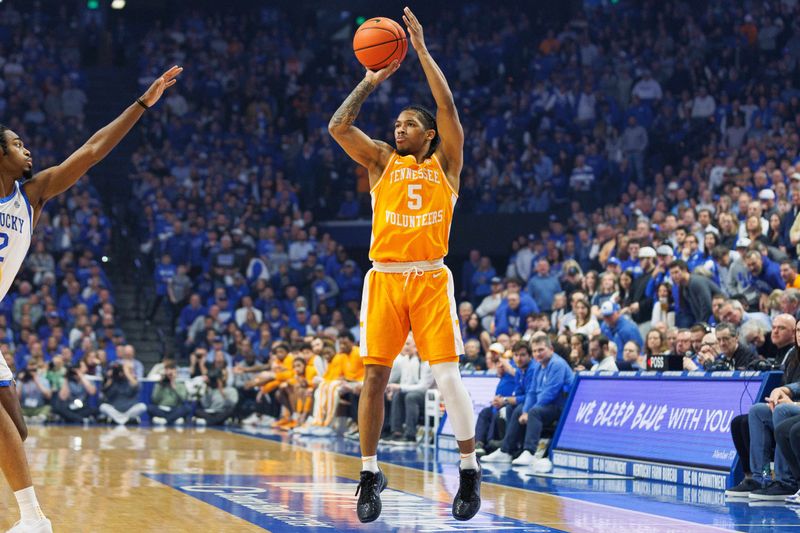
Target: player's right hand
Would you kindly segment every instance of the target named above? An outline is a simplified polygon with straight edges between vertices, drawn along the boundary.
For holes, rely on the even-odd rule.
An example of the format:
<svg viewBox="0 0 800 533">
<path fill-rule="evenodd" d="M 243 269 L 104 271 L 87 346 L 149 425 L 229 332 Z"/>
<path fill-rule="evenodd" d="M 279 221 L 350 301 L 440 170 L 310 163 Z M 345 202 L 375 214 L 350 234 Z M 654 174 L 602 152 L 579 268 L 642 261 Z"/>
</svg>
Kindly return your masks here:
<svg viewBox="0 0 800 533">
<path fill-rule="evenodd" d="M 394 60 L 386 67 L 380 70 L 376 71 L 367 70 L 366 72 L 365 79 L 375 87 L 384 81 L 395 72 L 399 69 L 400 63 L 398 60 Z"/>
</svg>

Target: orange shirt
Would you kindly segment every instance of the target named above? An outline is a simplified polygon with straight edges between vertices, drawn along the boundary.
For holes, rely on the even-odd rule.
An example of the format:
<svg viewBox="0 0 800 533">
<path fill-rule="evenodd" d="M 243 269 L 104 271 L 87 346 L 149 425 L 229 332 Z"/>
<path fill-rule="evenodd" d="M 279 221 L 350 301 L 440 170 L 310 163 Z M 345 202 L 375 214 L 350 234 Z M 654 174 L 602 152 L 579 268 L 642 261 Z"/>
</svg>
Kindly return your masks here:
<svg viewBox="0 0 800 533">
<path fill-rule="evenodd" d="M 346 358 L 344 361 L 344 378 L 349 381 L 363 381 L 365 372 L 363 362 L 360 356 L 359 348 L 358 346 L 354 346 L 349 354 L 340 354 Z"/>
<path fill-rule="evenodd" d="M 314 379 L 317 375 L 317 371 L 312 362 L 308 362 L 305 368 L 304 378 L 310 387 Z"/>
<path fill-rule="evenodd" d="M 283 370 L 276 371 L 276 375 L 275 379 L 278 381 L 288 381 L 294 378 L 295 373 L 293 369 L 293 357 L 290 353 L 282 361 L 278 361 L 283 368 Z"/>
<path fill-rule="evenodd" d="M 347 355 L 341 353 L 336 355 L 331 359 L 323 376 L 323 380 L 326 382 L 332 382 L 342 377 L 344 372 L 344 364 L 347 359 Z"/>
<path fill-rule="evenodd" d="M 787 284 L 787 289 L 790 288 L 800 289 L 800 274 L 798 274 L 795 278 L 791 284 Z"/>
<path fill-rule="evenodd" d="M 370 192 L 373 206 L 372 234 L 369 256 L 370 260 L 381 262 L 404 262 L 433 261 L 443 258 L 448 252 L 450 228 L 457 195 L 448 182 L 436 154 L 418 164 L 413 155 L 403 156 L 393 152 L 382 175 Z"/>
</svg>

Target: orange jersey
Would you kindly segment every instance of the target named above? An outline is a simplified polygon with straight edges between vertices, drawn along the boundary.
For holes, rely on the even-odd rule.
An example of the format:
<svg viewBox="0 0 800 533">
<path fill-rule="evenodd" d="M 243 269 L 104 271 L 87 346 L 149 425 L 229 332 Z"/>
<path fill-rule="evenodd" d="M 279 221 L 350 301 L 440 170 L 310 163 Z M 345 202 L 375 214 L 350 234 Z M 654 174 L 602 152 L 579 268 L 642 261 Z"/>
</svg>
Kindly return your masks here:
<svg viewBox="0 0 800 533">
<path fill-rule="evenodd" d="M 363 381 L 365 371 L 363 362 L 361 358 L 359 348 L 358 346 L 354 346 L 349 354 L 341 354 L 346 358 L 344 359 L 343 372 L 344 378 L 349 381 Z"/>
<path fill-rule="evenodd" d="M 449 236 L 453 212 L 458 195 L 449 184 L 437 156 L 433 155 L 419 164 L 413 155 L 403 156 L 393 152 L 380 178 L 370 192 L 373 209 L 372 231 L 369 260 L 380 262 L 411 262 L 439 260 L 448 253 Z"/>
</svg>

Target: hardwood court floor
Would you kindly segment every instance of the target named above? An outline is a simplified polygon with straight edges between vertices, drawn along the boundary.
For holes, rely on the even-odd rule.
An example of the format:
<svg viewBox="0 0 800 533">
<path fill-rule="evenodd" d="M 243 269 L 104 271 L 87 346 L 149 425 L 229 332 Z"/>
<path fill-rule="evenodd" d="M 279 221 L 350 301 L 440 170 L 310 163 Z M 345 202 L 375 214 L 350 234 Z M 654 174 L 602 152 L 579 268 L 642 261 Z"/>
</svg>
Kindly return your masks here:
<svg viewBox="0 0 800 533">
<path fill-rule="evenodd" d="M 506 467 L 485 469 L 482 512 L 470 523 L 457 523 L 449 518 L 449 506 L 457 486 L 457 473 L 452 454 L 440 454 L 439 461 L 418 451 L 381 451 L 382 467 L 388 476 L 391 490 L 384 493 L 384 513 L 380 522 L 362 525 L 355 518 L 353 497 L 361 461 L 353 455 L 356 444 L 344 441 L 296 440 L 270 435 L 250 436 L 241 431 L 171 429 L 53 426 L 31 428 L 27 447 L 37 493 L 57 532 L 225 532 L 362 531 L 387 532 L 479 530 L 528 532 L 577 531 L 650 532 L 757 531 L 798 530 L 798 515 L 784 507 L 747 511 L 720 504 L 717 496 L 702 496 L 695 502 L 689 492 L 659 483 L 636 487 L 626 480 L 545 480 L 517 473 Z M 5 483 L 0 483 L 0 510 L 0 532 L 11 526 L 17 517 L 13 495 Z"/>
</svg>

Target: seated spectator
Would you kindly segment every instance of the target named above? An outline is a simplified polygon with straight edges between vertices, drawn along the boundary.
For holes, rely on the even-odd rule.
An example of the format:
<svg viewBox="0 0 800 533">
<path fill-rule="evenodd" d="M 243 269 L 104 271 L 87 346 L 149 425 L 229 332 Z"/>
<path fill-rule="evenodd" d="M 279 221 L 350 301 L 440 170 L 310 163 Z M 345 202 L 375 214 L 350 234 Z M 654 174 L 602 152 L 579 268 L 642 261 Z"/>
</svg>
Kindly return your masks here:
<svg viewBox="0 0 800 533">
<path fill-rule="evenodd" d="M 785 259 L 780 262 L 780 275 L 785 284 L 786 288 L 800 289 L 800 274 L 798 274 L 795 260 L 789 259 Z"/>
<path fill-rule="evenodd" d="M 66 422 L 80 423 L 89 421 L 97 414 L 96 410 L 89 405 L 89 397 L 97 393 L 97 388 L 87 377 L 89 373 L 85 362 L 81 361 L 79 365 L 71 367 L 67 372 L 57 397 L 53 403 L 53 412 L 59 416 Z"/>
<path fill-rule="evenodd" d="M 544 460 L 534 459 L 543 427 L 556 422 L 559 418 L 565 402 L 565 392 L 572 382 L 573 375 L 568 363 L 554 352 L 550 339 L 546 334 L 537 334 L 531 341 L 532 354 L 538 366 L 527 390 L 524 405 L 516 407 L 510 417 L 507 431 L 500 449 L 482 459 L 486 462 L 510 462 L 515 465 L 530 465 L 536 468 L 550 470 Z M 514 460 L 513 455 L 521 445 L 523 452 Z"/>
<path fill-rule="evenodd" d="M 641 353 L 640 346 L 634 341 L 628 341 L 624 346 L 622 360 L 618 366 L 619 370 L 631 370 L 636 371 L 643 370 L 647 370 L 646 358 Z"/>
<path fill-rule="evenodd" d="M 754 350 L 748 345 L 740 342 L 738 329 L 732 324 L 724 322 L 716 327 L 715 334 L 720 347 L 721 352 L 718 361 L 721 361 L 732 369 L 740 370 L 744 370 L 757 356 Z"/>
<path fill-rule="evenodd" d="M 478 340 L 481 344 L 481 348 L 486 351 L 491 343 L 491 337 L 487 331 L 486 332 L 477 313 L 471 313 L 466 321 L 460 323 L 462 332 L 462 340 L 465 342 L 472 339 Z"/>
<path fill-rule="evenodd" d="M 753 500 L 780 501 L 795 494 L 798 489 L 797 482 L 786 454 L 794 454 L 790 446 L 786 448 L 786 432 L 791 430 L 794 424 L 787 422 L 800 416 L 800 407 L 794 403 L 794 398 L 800 397 L 800 363 L 795 352 L 784 372 L 784 380 L 787 385 L 773 390 L 765 403 L 757 403 L 751 406 L 748 415 L 741 415 L 734 418 L 731 423 L 731 434 L 746 477 L 737 485 L 728 489 L 725 494 L 730 497 L 748 497 Z M 774 456 L 775 480 L 764 475 L 773 457 L 770 443 L 774 437 L 778 437 Z M 800 346 L 800 326 L 795 329 L 795 347 Z M 777 428 L 782 428 L 779 436 Z"/>
<path fill-rule="evenodd" d="M 587 337 L 593 335 L 596 331 L 600 330 L 600 325 L 596 318 L 592 315 L 589 303 L 583 299 L 579 299 L 574 302 L 572 307 L 573 317 L 565 322 L 565 326 L 568 331 L 572 333 L 580 333 Z"/>
<path fill-rule="evenodd" d="M 586 370 L 592 366 L 590 357 L 589 356 L 589 346 L 588 337 L 581 333 L 575 333 L 570 336 L 570 350 L 568 358 L 568 362 L 575 372 Z"/>
<path fill-rule="evenodd" d="M 482 355 L 480 342 L 475 339 L 470 339 L 464 343 L 464 349 L 459 366 L 461 371 L 464 372 L 482 371 L 487 369 L 487 365 L 485 357 Z"/>
<path fill-rule="evenodd" d="M 134 374 L 133 365 L 128 360 L 120 363 L 112 363 L 107 372 L 103 388 L 104 402 L 100 404 L 99 411 L 118 425 L 122 426 L 130 422 L 141 423 L 140 416 L 147 411 L 147 406 L 138 400 L 139 396 L 139 382 Z"/>
<path fill-rule="evenodd" d="M 607 350 L 601 352 L 600 358 L 597 361 L 591 368 L 590 372 L 602 372 L 604 371 L 615 372 L 619 370 L 616 364 L 616 355 Z M 626 346 L 633 341 L 625 342 Z M 623 353 L 624 355 L 624 348 Z"/>
<path fill-rule="evenodd" d="M 398 444 L 412 444 L 416 443 L 418 424 L 424 411 L 426 391 L 434 385 L 433 375 L 429 363 L 421 361 L 413 339 L 413 334 L 409 333 L 407 340 L 402 352 L 394 361 L 386 390 L 387 398 L 391 403 L 390 412 L 390 437 L 387 441 Z"/>
<path fill-rule="evenodd" d="M 199 426 L 215 426 L 222 425 L 233 416 L 238 400 L 238 394 L 236 389 L 226 385 L 228 380 L 227 369 L 219 369 L 215 368 L 210 370 L 205 377 L 206 385 L 205 393 L 201 397 L 199 404 L 195 412 L 195 423 Z"/>
<path fill-rule="evenodd" d="M 160 426 L 173 424 L 178 426 L 183 425 L 190 416 L 191 412 L 190 406 L 186 403 L 188 399 L 188 392 L 185 384 L 177 379 L 177 366 L 174 361 L 169 360 L 164 362 L 164 372 L 159 383 L 155 385 L 151 398 L 151 403 L 148 407 L 148 413 L 153 424 Z"/>
<path fill-rule="evenodd" d="M 514 346 L 513 355 L 513 362 L 515 371 L 513 377 L 513 388 L 509 391 L 501 389 L 503 385 L 503 380 L 499 383 L 491 405 L 481 410 L 476 423 L 476 454 L 482 456 L 486 454 L 488 444 L 505 436 L 506 424 L 517 406 L 523 404 L 534 372 L 530 345 L 525 342 L 519 342 Z M 505 411 L 501 416 L 501 410 Z"/>
</svg>

